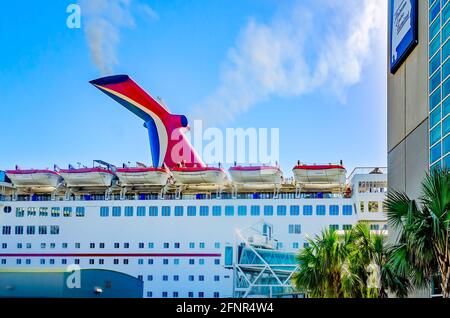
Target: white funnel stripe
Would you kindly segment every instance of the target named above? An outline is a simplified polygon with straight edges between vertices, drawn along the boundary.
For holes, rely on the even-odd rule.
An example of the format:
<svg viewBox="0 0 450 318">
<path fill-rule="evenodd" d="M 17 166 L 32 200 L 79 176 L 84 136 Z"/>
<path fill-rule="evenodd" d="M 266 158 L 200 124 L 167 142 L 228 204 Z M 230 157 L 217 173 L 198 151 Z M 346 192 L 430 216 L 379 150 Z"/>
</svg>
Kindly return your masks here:
<svg viewBox="0 0 450 318">
<path fill-rule="evenodd" d="M 158 162 L 158 167 L 162 167 L 164 159 L 168 146 L 168 132 L 160 118 L 153 112 L 140 104 L 124 95 L 100 85 L 94 85 L 99 88 L 122 99 L 135 106 L 141 110 L 149 115 L 154 120 L 157 130 L 159 139 L 160 149 L 160 154 Z"/>
</svg>

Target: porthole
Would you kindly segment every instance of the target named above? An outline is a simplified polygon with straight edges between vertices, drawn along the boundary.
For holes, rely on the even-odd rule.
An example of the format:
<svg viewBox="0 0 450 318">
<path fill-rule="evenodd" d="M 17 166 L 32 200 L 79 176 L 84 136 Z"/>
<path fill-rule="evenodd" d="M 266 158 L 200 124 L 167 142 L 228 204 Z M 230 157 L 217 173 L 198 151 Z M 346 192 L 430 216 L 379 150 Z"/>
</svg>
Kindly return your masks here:
<svg viewBox="0 0 450 318">
<path fill-rule="evenodd" d="M 12 210 L 11 206 L 5 206 L 3 210 L 5 214 L 6 213 L 10 213 Z"/>
</svg>

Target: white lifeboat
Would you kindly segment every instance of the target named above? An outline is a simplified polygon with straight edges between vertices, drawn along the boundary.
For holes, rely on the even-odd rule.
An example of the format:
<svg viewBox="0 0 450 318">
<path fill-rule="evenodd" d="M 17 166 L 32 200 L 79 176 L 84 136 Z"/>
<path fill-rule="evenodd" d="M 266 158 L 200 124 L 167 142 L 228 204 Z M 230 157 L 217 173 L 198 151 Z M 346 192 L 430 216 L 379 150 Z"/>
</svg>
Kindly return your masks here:
<svg viewBox="0 0 450 318">
<path fill-rule="evenodd" d="M 265 183 L 278 184 L 282 182 L 283 175 L 281 169 L 276 166 L 234 166 L 229 169 L 230 174 L 233 182 L 238 183 Z"/>
<path fill-rule="evenodd" d="M 225 171 L 221 168 L 211 167 L 176 167 L 171 170 L 175 179 L 176 183 L 185 184 L 210 184 L 221 185 L 225 183 L 227 179 Z"/>
<path fill-rule="evenodd" d="M 122 186 L 145 185 L 159 185 L 163 186 L 166 184 L 169 177 L 170 176 L 167 170 L 163 168 L 141 167 L 127 167 L 123 168 L 119 168 L 116 170 L 116 174 L 118 177 L 120 182 Z"/>
<path fill-rule="evenodd" d="M 87 187 L 92 186 L 107 187 L 111 186 L 114 175 L 112 171 L 105 168 L 97 167 L 93 168 L 88 168 L 66 169 L 61 169 L 60 174 L 64 179 L 68 187 Z"/>
<path fill-rule="evenodd" d="M 346 169 L 341 165 L 327 164 L 329 165 L 311 165 L 301 164 L 294 167 L 293 170 L 294 176 L 296 181 L 300 183 L 330 184 L 344 185 L 346 178 Z"/>
<path fill-rule="evenodd" d="M 6 174 L 8 177 L 16 187 L 41 187 L 56 188 L 60 181 L 61 177 L 57 172 L 47 169 L 37 170 L 39 169 L 33 169 L 25 170 L 17 169 L 15 170 L 6 170 Z"/>
</svg>

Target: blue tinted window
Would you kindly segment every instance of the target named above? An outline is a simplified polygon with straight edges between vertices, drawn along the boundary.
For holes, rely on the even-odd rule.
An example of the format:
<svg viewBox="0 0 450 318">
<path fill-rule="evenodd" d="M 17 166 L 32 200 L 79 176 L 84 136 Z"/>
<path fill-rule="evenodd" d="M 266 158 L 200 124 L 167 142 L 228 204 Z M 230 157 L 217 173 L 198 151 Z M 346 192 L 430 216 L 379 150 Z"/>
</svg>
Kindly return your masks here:
<svg viewBox="0 0 450 318">
<path fill-rule="evenodd" d="M 429 20 L 430 22 L 434 20 L 439 13 L 440 11 L 440 1 L 436 1 L 436 2 L 432 7 L 430 10 L 429 15 Z"/>
<path fill-rule="evenodd" d="M 125 216 L 133 216 L 133 207 L 129 206 L 125 207 Z"/>
<path fill-rule="evenodd" d="M 187 215 L 190 216 L 195 216 L 196 214 L 196 206 L 188 206 L 187 209 Z"/>
<path fill-rule="evenodd" d="M 448 60 L 443 64 L 442 69 L 442 79 L 444 79 L 450 75 L 450 60 Z"/>
<path fill-rule="evenodd" d="M 303 206 L 303 215 L 307 216 L 311 216 L 312 214 L 312 206 L 310 205 L 307 205 Z"/>
<path fill-rule="evenodd" d="M 445 61 L 448 57 L 450 54 L 450 43 L 449 41 L 445 43 L 442 48 L 442 61 Z"/>
<path fill-rule="evenodd" d="M 177 216 L 183 216 L 184 212 L 184 207 L 182 206 L 175 206 L 174 211 L 174 215 Z"/>
<path fill-rule="evenodd" d="M 254 216 L 259 216 L 260 214 L 260 206 L 251 206 L 251 215 Z"/>
<path fill-rule="evenodd" d="M 339 206 L 337 205 L 330 205 L 329 211 L 330 215 L 334 216 L 339 215 Z"/>
<path fill-rule="evenodd" d="M 100 215 L 101 217 L 105 217 L 109 216 L 109 207 L 101 207 L 100 210 Z"/>
<path fill-rule="evenodd" d="M 208 216 L 209 214 L 209 207 L 207 206 L 200 206 L 200 216 Z"/>
<path fill-rule="evenodd" d="M 434 21 L 430 27 L 429 38 L 432 39 L 434 38 L 439 31 L 440 29 L 440 18 L 439 18 L 435 21 Z"/>
<path fill-rule="evenodd" d="M 441 119 L 441 106 L 438 106 L 430 115 L 430 127 L 432 127 L 436 125 Z"/>
<path fill-rule="evenodd" d="M 439 52 L 436 56 L 434 56 L 430 62 L 429 70 L 430 74 L 433 74 L 439 67 L 441 63 L 440 56 Z"/>
<path fill-rule="evenodd" d="M 325 205 L 317 205 L 316 208 L 316 215 L 323 216 L 326 214 L 326 209 Z"/>
<path fill-rule="evenodd" d="M 450 116 L 449 116 L 447 117 L 446 117 L 442 123 L 442 135 L 444 136 L 450 132 Z"/>
<path fill-rule="evenodd" d="M 439 123 L 430 133 L 430 145 L 432 145 L 439 141 L 441 137 L 441 126 Z"/>
<path fill-rule="evenodd" d="M 146 207 L 140 206 L 138 207 L 137 208 L 137 216 L 145 216 L 146 214 Z"/>
<path fill-rule="evenodd" d="M 221 206 L 213 206 L 212 213 L 213 216 L 221 216 Z"/>
<path fill-rule="evenodd" d="M 437 145 L 432 148 L 431 147 L 430 154 L 430 159 L 431 163 L 433 163 L 439 159 L 440 159 L 441 155 L 441 145 L 439 142 Z"/>
<path fill-rule="evenodd" d="M 234 214 L 234 206 L 225 206 L 225 216 L 233 216 Z"/>
<path fill-rule="evenodd" d="M 445 24 L 446 22 L 450 16 L 450 5 L 447 5 L 442 11 L 442 24 Z M 448 1 L 446 0 L 445 1 L 444 3 Z"/>
<path fill-rule="evenodd" d="M 113 206 L 112 212 L 112 216 L 117 217 L 119 217 L 121 214 L 121 207 L 115 206 L 114 208 Z"/>
<path fill-rule="evenodd" d="M 442 102 L 442 117 L 443 117 L 447 116 L 450 112 L 450 98 L 448 98 Z"/>
<path fill-rule="evenodd" d="M 346 216 L 352 215 L 352 205 L 344 205 L 343 208 L 343 215 L 347 215 Z"/>
<path fill-rule="evenodd" d="M 161 211 L 161 215 L 164 216 L 170 216 L 170 206 L 163 206 Z"/>
<path fill-rule="evenodd" d="M 443 99 L 450 94 L 450 79 L 448 79 L 443 83 L 442 88 L 442 94 L 443 92 L 442 97 Z"/>
<path fill-rule="evenodd" d="M 290 215 L 295 216 L 301 215 L 300 214 L 300 207 L 297 205 L 292 205 L 290 208 Z"/>
<path fill-rule="evenodd" d="M 447 156 L 443 159 L 443 163 L 444 167 L 445 168 L 449 169 L 450 167 L 450 155 L 448 156 Z"/>
<path fill-rule="evenodd" d="M 280 205 L 278 206 L 277 207 L 277 215 L 281 216 L 285 216 L 287 213 L 286 211 L 287 209 L 285 205 Z"/>
<path fill-rule="evenodd" d="M 241 216 L 246 216 L 247 214 L 247 206 L 238 206 L 238 215 Z"/>
<path fill-rule="evenodd" d="M 430 87 L 429 88 L 430 92 L 434 91 L 440 84 L 441 82 L 441 72 L 439 69 L 433 76 L 430 80 L 430 84 L 429 82 Z"/>
<path fill-rule="evenodd" d="M 443 139 L 443 155 L 445 155 L 450 152 L 450 136 L 449 136 Z"/>
<path fill-rule="evenodd" d="M 158 214 L 158 207 L 156 206 L 150 206 L 149 211 L 149 216 L 157 216 Z"/>
<path fill-rule="evenodd" d="M 448 38 L 450 34 L 450 24 L 447 24 L 443 27 L 442 32 L 442 43 L 444 43 Z"/>
<path fill-rule="evenodd" d="M 268 216 L 272 216 L 273 214 L 273 206 L 264 206 L 264 215 Z"/>
<path fill-rule="evenodd" d="M 441 40 L 439 35 L 430 43 L 429 50 L 429 56 L 432 57 L 439 49 L 441 45 Z"/>
<path fill-rule="evenodd" d="M 440 160 L 434 164 L 430 167 L 430 171 L 434 171 L 432 170 L 437 169 L 441 168 L 441 160 Z"/>
<path fill-rule="evenodd" d="M 430 110 L 434 109 L 434 107 L 435 107 L 440 103 L 441 99 L 441 88 L 438 88 L 430 97 Z"/>
</svg>

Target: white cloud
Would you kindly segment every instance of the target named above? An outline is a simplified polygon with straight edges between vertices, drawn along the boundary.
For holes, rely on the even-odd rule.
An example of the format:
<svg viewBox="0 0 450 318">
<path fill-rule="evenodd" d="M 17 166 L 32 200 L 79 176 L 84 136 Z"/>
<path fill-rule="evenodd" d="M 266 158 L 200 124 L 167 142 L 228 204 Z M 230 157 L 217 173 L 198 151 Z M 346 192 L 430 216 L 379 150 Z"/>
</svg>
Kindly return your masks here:
<svg viewBox="0 0 450 318">
<path fill-rule="evenodd" d="M 102 75 L 110 75 L 113 71 L 114 66 L 118 64 L 117 52 L 117 47 L 120 41 L 120 30 L 123 28 L 135 27 L 135 21 L 133 15 L 132 0 L 80 0 L 80 3 L 82 11 L 83 25 L 90 52 L 94 63 Z M 137 9 L 145 14 L 147 18 L 154 20 L 158 19 L 157 13 L 147 5 L 136 3 Z"/>
<path fill-rule="evenodd" d="M 374 47 L 372 41 L 378 41 L 382 38 L 376 35 L 387 31 L 383 28 L 386 11 L 386 6 L 383 0 L 316 0 L 308 8 L 299 3 L 284 14 L 275 15 L 269 23 L 263 23 L 250 19 L 241 32 L 234 46 L 230 48 L 223 66 L 219 87 L 194 108 L 194 117 L 204 119 L 208 124 L 232 120 L 236 115 L 273 96 L 283 97 L 298 96 L 325 88 L 331 91 L 340 101 L 345 101 L 346 89 L 360 81 L 364 66 L 371 56 L 371 52 Z"/>
</svg>

